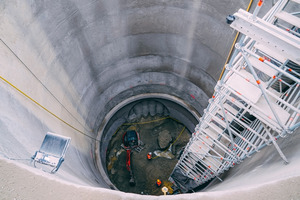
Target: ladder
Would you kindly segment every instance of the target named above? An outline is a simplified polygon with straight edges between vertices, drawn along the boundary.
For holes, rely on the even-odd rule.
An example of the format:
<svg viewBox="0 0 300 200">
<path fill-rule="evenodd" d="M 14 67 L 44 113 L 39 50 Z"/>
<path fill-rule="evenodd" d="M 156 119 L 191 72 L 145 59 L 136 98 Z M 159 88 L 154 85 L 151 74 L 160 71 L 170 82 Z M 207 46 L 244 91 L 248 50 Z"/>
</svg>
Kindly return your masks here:
<svg viewBox="0 0 300 200">
<path fill-rule="evenodd" d="M 228 64 L 222 78 L 217 83 L 213 97 L 209 100 L 209 104 L 195 129 L 190 140 L 184 150 L 169 179 L 176 186 L 184 192 L 192 190 L 216 177 L 221 180 L 219 176 L 223 173 L 261 149 L 269 145 L 273 144 L 284 162 L 288 164 L 288 161 L 276 142 L 279 138 L 283 138 L 292 133 L 300 126 L 299 120 L 300 112 L 300 26 L 300 0 L 279 0 L 262 19 L 256 16 L 263 2 L 260 0 L 252 15 L 241 9 L 233 15 L 234 19 L 230 26 L 241 33 L 242 37 L 235 45 L 235 50 Z"/>
</svg>

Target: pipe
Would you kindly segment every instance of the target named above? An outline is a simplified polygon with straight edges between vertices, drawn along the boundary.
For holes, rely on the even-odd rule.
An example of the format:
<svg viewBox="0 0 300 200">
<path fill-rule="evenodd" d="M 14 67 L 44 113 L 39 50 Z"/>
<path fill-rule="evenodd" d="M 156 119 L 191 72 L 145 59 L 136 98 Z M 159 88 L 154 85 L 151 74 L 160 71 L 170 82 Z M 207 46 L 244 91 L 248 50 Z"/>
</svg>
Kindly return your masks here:
<svg viewBox="0 0 300 200">
<path fill-rule="evenodd" d="M 300 122 L 299 122 L 288 129 L 290 130 L 288 131 L 292 132 L 296 131 L 296 128 L 297 130 L 300 126 Z"/>
</svg>

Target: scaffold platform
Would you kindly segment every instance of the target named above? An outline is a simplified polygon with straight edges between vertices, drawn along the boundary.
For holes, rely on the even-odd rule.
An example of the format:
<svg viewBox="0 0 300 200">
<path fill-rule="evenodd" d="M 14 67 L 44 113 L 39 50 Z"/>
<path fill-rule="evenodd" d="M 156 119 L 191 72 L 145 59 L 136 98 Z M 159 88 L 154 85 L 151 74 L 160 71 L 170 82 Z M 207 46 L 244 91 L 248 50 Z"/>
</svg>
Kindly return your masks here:
<svg viewBox="0 0 300 200">
<path fill-rule="evenodd" d="M 217 83 L 213 97 L 209 100 L 209 104 L 195 129 L 189 142 L 183 152 L 169 179 L 173 183 L 184 192 L 190 191 L 199 186 L 215 178 L 220 179 L 220 175 L 268 145 L 274 145 L 284 162 L 289 162 L 277 144 L 277 140 L 293 133 L 300 125 L 299 121 L 300 111 L 300 29 L 300 0 L 279 0 L 263 18 L 256 17 L 264 1 L 259 1 L 252 15 L 241 9 L 231 17 L 230 26 L 241 34 L 240 40 L 235 45 L 235 49 L 222 77 Z"/>
</svg>

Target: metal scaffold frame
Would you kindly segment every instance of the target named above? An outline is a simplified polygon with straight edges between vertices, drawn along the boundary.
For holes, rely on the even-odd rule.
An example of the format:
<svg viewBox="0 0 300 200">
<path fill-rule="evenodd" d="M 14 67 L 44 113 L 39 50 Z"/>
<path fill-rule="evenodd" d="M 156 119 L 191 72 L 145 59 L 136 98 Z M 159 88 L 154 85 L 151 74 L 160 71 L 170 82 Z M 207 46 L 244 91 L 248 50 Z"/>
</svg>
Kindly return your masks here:
<svg viewBox="0 0 300 200">
<path fill-rule="evenodd" d="M 217 83 L 213 97 L 209 100 L 209 104 L 180 158 L 169 179 L 184 192 L 203 184 L 216 177 L 221 180 L 219 176 L 225 171 L 239 163 L 264 147 L 273 144 L 284 162 L 289 162 L 277 144 L 277 139 L 285 137 L 299 127 L 300 105 L 300 42 L 299 33 L 300 19 L 294 9 L 300 9 L 300 0 L 281 0 L 261 19 L 256 16 L 264 1 L 259 1 L 253 15 L 241 9 L 233 15 L 231 27 L 243 34 L 240 40 L 235 46 L 235 50 L 228 64 L 222 78 Z"/>
</svg>

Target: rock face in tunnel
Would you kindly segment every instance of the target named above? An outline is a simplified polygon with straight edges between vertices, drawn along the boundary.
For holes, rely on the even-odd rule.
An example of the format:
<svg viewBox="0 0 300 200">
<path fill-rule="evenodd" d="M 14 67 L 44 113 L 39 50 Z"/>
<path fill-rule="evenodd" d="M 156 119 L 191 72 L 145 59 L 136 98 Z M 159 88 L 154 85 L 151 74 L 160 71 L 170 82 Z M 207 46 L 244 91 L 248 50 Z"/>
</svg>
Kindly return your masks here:
<svg viewBox="0 0 300 200">
<path fill-rule="evenodd" d="M 105 125 L 105 116 L 122 102 L 145 94 L 168 95 L 185 102 L 187 106 L 201 114 L 207 103 L 208 98 L 212 95 L 214 86 L 222 68 L 234 35 L 233 31 L 226 25 L 225 17 L 240 8 L 246 8 L 249 0 L 235 1 L 227 0 L 216 2 L 205 0 L 141 0 L 137 1 L 125 0 L 40 1 L 22 1 L 12 0 L 0 2 L 0 43 L 1 55 L 0 71 L 2 76 L 45 108 L 46 110 L 24 97 L 5 82 L 1 82 L 1 100 L 7 104 L 0 104 L 0 124 L 5 124 L 5 138 L 11 138 L 9 144 L 0 142 L 2 154 L 21 155 L 28 156 L 38 148 L 45 132 L 49 131 L 72 137 L 69 153 L 62 169 L 68 172 L 63 175 L 66 179 L 75 180 L 81 184 L 106 186 L 94 163 L 95 157 L 93 153 L 97 134 Z M 142 114 L 153 113 L 153 106 L 148 105 Z M 15 145 L 23 148 L 10 149 Z M 26 144 L 22 143 L 23 137 Z"/>
<path fill-rule="evenodd" d="M 158 138 L 158 144 L 160 148 L 164 150 L 166 148 L 167 148 L 172 140 L 172 137 L 170 133 L 168 133 L 170 132 L 166 130 L 161 132 L 160 131 Z"/>
<path fill-rule="evenodd" d="M 140 102 L 133 106 L 129 112 L 128 117 L 128 121 L 132 122 L 135 121 L 143 116 L 143 117 L 147 117 L 148 115 L 153 116 L 157 115 L 160 116 L 167 116 L 169 113 L 168 109 L 161 103 L 157 101 L 151 100 L 145 100 L 141 102 Z"/>
</svg>

